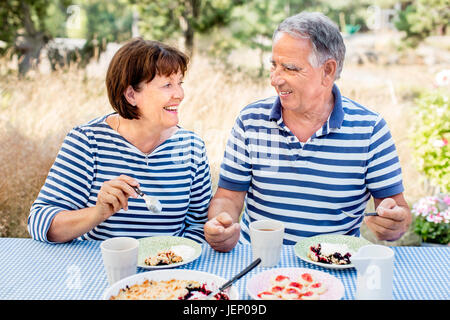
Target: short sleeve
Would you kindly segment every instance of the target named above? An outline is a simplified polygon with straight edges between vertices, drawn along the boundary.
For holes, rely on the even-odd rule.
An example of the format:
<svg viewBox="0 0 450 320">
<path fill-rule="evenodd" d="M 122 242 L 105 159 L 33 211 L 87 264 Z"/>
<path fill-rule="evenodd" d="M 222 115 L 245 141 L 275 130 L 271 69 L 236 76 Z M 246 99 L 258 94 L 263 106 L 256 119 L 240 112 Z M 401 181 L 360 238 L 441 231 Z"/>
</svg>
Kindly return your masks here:
<svg viewBox="0 0 450 320">
<path fill-rule="evenodd" d="M 368 157 L 366 176 L 366 186 L 374 198 L 383 198 L 392 196 L 400 193 L 404 191 L 402 179 L 402 173 L 396 148 L 389 129 L 384 119 L 380 117 L 377 121 L 375 125 L 371 136 Z"/>
<path fill-rule="evenodd" d="M 238 117 L 233 127 L 226 145 L 224 155 L 223 161 L 221 165 L 218 186 L 227 189 L 235 191 L 247 191 L 251 182 L 251 175 L 252 167 L 250 159 L 250 154 L 248 149 L 249 145 L 248 138 L 246 137 L 244 125 L 240 117 Z"/>
</svg>

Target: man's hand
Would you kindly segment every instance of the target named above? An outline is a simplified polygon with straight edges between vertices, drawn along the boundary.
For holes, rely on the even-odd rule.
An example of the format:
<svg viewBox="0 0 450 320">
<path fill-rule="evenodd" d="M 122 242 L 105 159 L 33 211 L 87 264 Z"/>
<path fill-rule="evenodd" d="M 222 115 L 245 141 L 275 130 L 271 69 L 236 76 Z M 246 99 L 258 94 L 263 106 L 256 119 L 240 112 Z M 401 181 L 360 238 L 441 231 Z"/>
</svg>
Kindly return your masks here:
<svg viewBox="0 0 450 320">
<path fill-rule="evenodd" d="M 246 191 L 234 191 L 218 187 L 218 188 L 212 200 L 211 200 L 208 213 L 209 221 L 205 223 L 204 228 L 205 239 L 215 251 L 226 252 L 232 250 L 238 241 L 240 236 L 240 231 L 239 218 L 244 204 L 244 200 L 246 195 Z"/>
<path fill-rule="evenodd" d="M 412 220 L 411 214 L 408 206 L 404 200 L 403 195 L 399 194 L 391 198 L 375 199 L 376 210 L 379 216 L 371 216 L 365 217 L 364 221 L 369 228 L 376 236 L 380 240 L 396 241 L 408 230 Z"/>
<path fill-rule="evenodd" d="M 240 228 L 239 223 L 234 222 L 231 216 L 227 212 L 223 212 L 218 215 L 205 223 L 204 228 L 205 239 L 211 246 L 214 249 L 221 252 L 227 252 L 234 248 L 239 239 L 240 233 Z"/>
</svg>

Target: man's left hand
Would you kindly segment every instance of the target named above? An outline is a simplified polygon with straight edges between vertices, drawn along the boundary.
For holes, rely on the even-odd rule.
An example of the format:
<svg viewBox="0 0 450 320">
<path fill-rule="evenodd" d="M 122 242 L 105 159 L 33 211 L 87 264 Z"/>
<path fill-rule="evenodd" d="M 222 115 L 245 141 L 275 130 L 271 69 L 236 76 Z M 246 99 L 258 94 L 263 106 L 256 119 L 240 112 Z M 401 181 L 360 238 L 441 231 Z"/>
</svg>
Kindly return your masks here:
<svg viewBox="0 0 450 320">
<path fill-rule="evenodd" d="M 394 241 L 399 239 L 408 229 L 411 223 L 412 217 L 409 208 L 406 203 L 404 204 L 399 204 L 392 198 L 385 198 L 384 200 L 376 199 L 374 204 L 377 204 L 377 200 L 381 201 L 378 205 L 376 210 L 379 216 L 371 216 L 365 217 L 364 221 L 366 224 L 374 233 L 379 240 L 383 240 Z"/>
</svg>

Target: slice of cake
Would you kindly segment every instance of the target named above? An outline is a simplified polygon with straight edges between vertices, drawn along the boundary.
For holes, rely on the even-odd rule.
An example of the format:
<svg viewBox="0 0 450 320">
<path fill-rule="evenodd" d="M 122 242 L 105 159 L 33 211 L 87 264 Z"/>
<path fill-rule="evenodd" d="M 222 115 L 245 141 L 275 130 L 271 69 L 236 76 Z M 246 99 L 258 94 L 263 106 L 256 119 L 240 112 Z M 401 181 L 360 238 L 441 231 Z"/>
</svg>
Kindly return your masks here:
<svg viewBox="0 0 450 320">
<path fill-rule="evenodd" d="M 316 245 L 310 247 L 307 254 L 310 259 L 315 262 L 319 262 L 329 264 L 343 265 L 350 264 L 351 262 L 350 258 L 352 254 L 348 247 L 344 244 L 323 243 L 319 243 Z"/>
</svg>

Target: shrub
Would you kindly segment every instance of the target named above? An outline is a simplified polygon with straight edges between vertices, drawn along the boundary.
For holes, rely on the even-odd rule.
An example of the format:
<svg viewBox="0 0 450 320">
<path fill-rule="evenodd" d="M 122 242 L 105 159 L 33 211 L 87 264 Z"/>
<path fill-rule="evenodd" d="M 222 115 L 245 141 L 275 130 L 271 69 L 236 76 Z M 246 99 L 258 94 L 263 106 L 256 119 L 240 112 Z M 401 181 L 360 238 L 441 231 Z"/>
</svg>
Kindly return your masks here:
<svg viewBox="0 0 450 320">
<path fill-rule="evenodd" d="M 436 33 L 445 34 L 450 16 L 450 10 L 448 4 L 448 0 L 413 0 L 406 8 L 405 10 L 400 12 L 395 23 L 396 28 L 400 31 L 404 31 L 405 33 L 403 40 L 407 46 L 416 47 L 427 37 Z"/>
<path fill-rule="evenodd" d="M 448 93 L 442 91 L 436 90 L 437 91 L 422 93 L 416 101 L 417 105 L 415 109 L 416 115 L 412 128 L 412 135 L 413 153 L 415 164 L 420 172 L 422 172 L 432 185 L 438 186 L 441 192 L 448 193 L 450 190 L 450 148 L 448 143 L 450 139 L 450 101 Z"/>
</svg>

